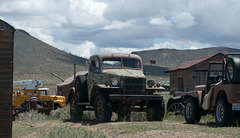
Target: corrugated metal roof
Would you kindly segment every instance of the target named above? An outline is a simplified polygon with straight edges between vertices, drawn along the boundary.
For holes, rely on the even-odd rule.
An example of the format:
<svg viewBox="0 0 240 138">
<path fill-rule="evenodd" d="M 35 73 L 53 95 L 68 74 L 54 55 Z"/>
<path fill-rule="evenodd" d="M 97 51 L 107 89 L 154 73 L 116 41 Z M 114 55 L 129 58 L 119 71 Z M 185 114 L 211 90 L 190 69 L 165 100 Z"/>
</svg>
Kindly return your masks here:
<svg viewBox="0 0 240 138">
<path fill-rule="evenodd" d="M 182 64 L 179 65 L 173 68 L 169 69 L 165 71 L 167 73 L 172 72 L 177 70 L 181 70 L 188 69 L 196 65 L 198 65 L 198 64 L 208 60 L 218 55 L 224 55 L 221 53 L 215 53 L 217 54 L 206 55 L 208 56 L 203 56 L 187 61 Z"/>
</svg>

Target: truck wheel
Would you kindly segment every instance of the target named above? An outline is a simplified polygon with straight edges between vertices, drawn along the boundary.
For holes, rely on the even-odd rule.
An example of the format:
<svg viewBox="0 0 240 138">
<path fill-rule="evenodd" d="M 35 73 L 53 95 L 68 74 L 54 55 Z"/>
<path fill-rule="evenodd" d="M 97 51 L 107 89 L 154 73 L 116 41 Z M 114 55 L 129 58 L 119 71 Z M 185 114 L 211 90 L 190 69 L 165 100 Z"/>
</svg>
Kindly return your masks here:
<svg viewBox="0 0 240 138">
<path fill-rule="evenodd" d="M 184 110 L 185 106 L 180 102 L 176 102 L 172 103 L 168 108 L 167 111 L 168 113 L 171 112 L 175 114 L 176 115 L 183 115 L 184 114 Z"/>
<path fill-rule="evenodd" d="M 61 106 L 59 104 L 55 103 L 54 106 L 54 110 L 56 110 Z"/>
<path fill-rule="evenodd" d="M 232 83 L 240 83 L 240 78 L 239 76 L 240 74 L 238 70 L 240 69 L 240 65 L 239 61 L 234 58 L 231 58 L 227 61 L 226 66 L 226 76 L 229 82 Z"/>
<path fill-rule="evenodd" d="M 79 120 L 81 120 L 83 115 L 83 111 L 82 107 L 76 104 L 74 97 L 72 99 L 71 97 L 70 104 L 70 114 L 71 120 L 81 121 Z"/>
<path fill-rule="evenodd" d="M 25 106 L 27 111 L 34 109 L 32 110 L 36 110 L 41 107 L 40 106 L 38 103 L 40 100 L 37 96 L 33 96 L 29 97 L 26 101 L 26 106 Z"/>
<path fill-rule="evenodd" d="M 197 100 L 195 100 L 192 98 L 188 98 L 186 101 L 184 113 L 185 118 L 186 122 L 186 123 L 190 124 L 194 124 L 199 122 L 201 118 L 201 112 L 199 107 L 198 104 Z"/>
<path fill-rule="evenodd" d="M 227 101 L 221 98 L 219 99 L 218 99 L 216 104 L 215 111 L 215 117 L 216 123 L 220 126 L 231 126 L 233 122 L 233 115 L 231 107 L 231 105 L 227 103 Z"/>
<path fill-rule="evenodd" d="M 77 102 L 87 102 L 88 100 L 88 94 L 87 81 L 85 76 L 78 76 L 76 77 L 75 86 L 75 94 Z"/>
<path fill-rule="evenodd" d="M 152 101 L 149 105 L 148 109 L 147 110 L 147 120 L 150 121 L 162 121 L 164 117 L 165 111 L 165 101 L 163 100 L 159 101 Z"/>
<path fill-rule="evenodd" d="M 112 108 L 107 97 L 101 94 L 97 96 L 95 100 L 94 108 L 96 120 L 98 122 L 109 122 L 111 120 L 112 112 Z"/>
</svg>

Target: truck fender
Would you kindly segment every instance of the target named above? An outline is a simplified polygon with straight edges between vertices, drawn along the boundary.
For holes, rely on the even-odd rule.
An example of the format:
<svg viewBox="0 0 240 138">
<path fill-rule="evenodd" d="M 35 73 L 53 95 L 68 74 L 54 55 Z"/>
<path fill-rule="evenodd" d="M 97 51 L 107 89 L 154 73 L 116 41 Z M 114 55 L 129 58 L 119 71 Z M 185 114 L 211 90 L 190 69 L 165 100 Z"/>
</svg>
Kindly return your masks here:
<svg viewBox="0 0 240 138">
<path fill-rule="evenodd" d="M 70 103 L 71 99 L 74 97 L 75 93 L 75 88 L 73 87 L 71 87 L 70 90 L 68 97 L 68 101 L 67 99 L 68 103 Z"/>
<path fill-rule="evenodd" d="M 91 93 L 90 102 L 93 106 L 94 104 L 95 99 L 97 96 L 98 94 L 99 96 L 101 87 L 97 86 L 99 85 L 94 85 L 94 88 L 93 86 Z"/>
<path fill-rule="evenodd" d="M 180 97 L 183 97 L 184 101 L 188 100 L 187 99 L 191 97 L 197 100 L 197 101 L 199 105 L 200 108 L 201 106 L 202 92 L 200 91 L 193 91 L 189 92 L 186 94 Z"/>
<path fill-rule="evenodd" d="M 183 102 L 184 99 L 182 98 L 184 97 L 179 96 L 175 97 L 169 98 L 167 105 L 167 110 L 168 108 L 172 103 L 179 102 Z"/>
</svg>

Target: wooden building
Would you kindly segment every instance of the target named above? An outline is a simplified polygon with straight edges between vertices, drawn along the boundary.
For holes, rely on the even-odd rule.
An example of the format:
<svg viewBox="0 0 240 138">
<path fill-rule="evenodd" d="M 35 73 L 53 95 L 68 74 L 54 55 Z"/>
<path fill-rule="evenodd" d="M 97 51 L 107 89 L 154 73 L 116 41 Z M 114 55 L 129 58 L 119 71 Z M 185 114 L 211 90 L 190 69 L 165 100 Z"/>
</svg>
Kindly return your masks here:
<svg viewBox="0 0 240 138">
<path fill-rule="evenodd" d="M 215 54 L 199 57 L 188 61 L 180 65 L 173 68 L 169 69 L 164 72 L 169 73 L 170 73 L 170 92 L 171 94 L 176 91 L 190 91 L 194 90 L 194 87 L 198 85 L 204 85 L 206 82 L 207 73 L 210 60 L 211 61 L 222 61 L 224 55 L 222 53 L 218 53 L 216 54 Z"/>
<path fill-rule="evenodd" d="M 14 33 L 15 29 L 12 26 L 0 19 L 0 137 L 12 137 L 12 99 L 13 79 L 13 49 Z"/>
</svg>

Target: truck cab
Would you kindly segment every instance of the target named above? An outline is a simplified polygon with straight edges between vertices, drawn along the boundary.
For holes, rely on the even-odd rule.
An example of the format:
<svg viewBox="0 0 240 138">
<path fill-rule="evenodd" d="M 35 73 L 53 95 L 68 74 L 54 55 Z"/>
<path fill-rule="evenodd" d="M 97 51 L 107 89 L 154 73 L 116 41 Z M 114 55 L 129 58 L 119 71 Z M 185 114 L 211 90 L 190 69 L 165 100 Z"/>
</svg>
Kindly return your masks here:
<svg viewBox="0 0 240 138">
<path fill-rule="evenodd" d="M 49 88 L 38 88 L 38 91 L 37 89 L 36 94 L 40 99 L 41 100 L 54 101 L 54 109 L 56 109 L 60 107 L 61 107 L 61 108 L 65 106 L 65 97 L 63 96 L 50 95 Z"/>
<path fill-rule="evenodd" d="M 118 54 L 113 54 L 109 55 L 103 55 L 99 56 L 95 55 L 90 58 L 90 61 L 88 77 L 88 90 L 91 94 L 96 88 L 113 88 L 107 93 L 112 94 L 137 94 L 141 95 L 146 94 L 146 78 L 144 74 L 143 73 L 143 69 L 142 62 L 140 57 L 136 55 Z M 88 98 L 91 99 L 91 97 Z"/>
</svg>

